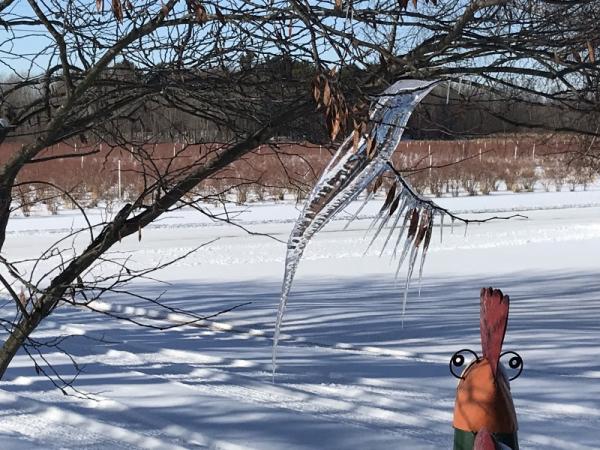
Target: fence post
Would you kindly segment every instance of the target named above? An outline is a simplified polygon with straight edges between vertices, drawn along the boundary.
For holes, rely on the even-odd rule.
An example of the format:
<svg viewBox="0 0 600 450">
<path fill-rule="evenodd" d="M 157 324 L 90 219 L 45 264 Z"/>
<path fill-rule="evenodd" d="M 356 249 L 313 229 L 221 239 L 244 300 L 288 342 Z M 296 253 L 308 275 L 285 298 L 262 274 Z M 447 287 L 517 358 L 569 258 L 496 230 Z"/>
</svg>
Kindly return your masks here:
<svg viewBox="0 0 600 450">
<path fill-rule="evenodd" d="M 433 163 L 431 149 L 431 144 L 428 144 L 429 165 L 429 177 L 431 177 L 432 167 Z"/>
<path fill-rule="evenodd" d="M 121 161 L 119 158 L 118 163 L 118 196 L 120 202 L 122 200 L 121 173 Z"/>
</svg>

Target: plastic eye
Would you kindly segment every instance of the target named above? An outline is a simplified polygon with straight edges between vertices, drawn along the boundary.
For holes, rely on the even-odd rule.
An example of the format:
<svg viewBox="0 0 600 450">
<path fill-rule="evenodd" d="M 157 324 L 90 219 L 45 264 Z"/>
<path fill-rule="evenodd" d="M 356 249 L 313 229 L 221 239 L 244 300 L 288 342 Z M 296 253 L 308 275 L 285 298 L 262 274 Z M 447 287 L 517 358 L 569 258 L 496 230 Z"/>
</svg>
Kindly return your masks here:
<svg viewBox="0 0 600 450">
<path fill-rule="evenodd" d="M 468 354 L 469 358 L 472 354 L 473 357 L 472 360 L 477 360 L 479 359 L 476 353 L 469 349 L 461 349 L 453 354 L 450 360 L 449 366 L 451 374 L 458 379 L 462 379 L 462 376 L 456 373 L 454 369 L 462 367 L 465 363 L 466 359 L 464 354 Z"/>
<path fill-rule="evenodd" d="M 523 370 L 524 365 L 522 357 L 518 353 L 511 351 L 507 351 L 500 355 L 501 362 L 506 355 L 513 355 L 508 361 L 508 366 L 514 373 L 509 379 L 509 382 L 519 377 Z"/>
</svg>

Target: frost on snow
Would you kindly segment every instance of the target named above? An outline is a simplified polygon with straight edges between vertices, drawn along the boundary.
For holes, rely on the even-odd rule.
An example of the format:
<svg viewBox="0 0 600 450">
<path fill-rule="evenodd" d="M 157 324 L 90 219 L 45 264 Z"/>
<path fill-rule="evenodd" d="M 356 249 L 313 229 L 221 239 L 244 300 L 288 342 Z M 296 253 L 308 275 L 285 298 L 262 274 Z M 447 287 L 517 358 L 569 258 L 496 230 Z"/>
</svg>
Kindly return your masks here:
<svg viewBox="0 0 600 450">
<path fill-rule="evenodd" d="M 388 162 L 400 142 L 404 129 L 413 110 L 438 82 L 411 80 L 399 80 L 379 96 L 370 113 L 369 120 L 372 127 L 368 135 L 361 137 L 358 146 L 354 146 L 352 134 L 346 138 L 335 154 L 311 192 L 288 240 L 285 270 L 273 341 L 273 374 L 276 369 L 276 353 L 284 314 L 295 273 L 303 253 L 310 239 L 327 224 L 329 220 L 342 210 L 362 192 L 371 182 L 390 168 Z M 392 224 L 384 243 L 384 248 L 391 242 L 395 242 L 393 254 L 396 258 L 398 249 L 402 247 L 396 272 L 396 277 L 404 260 L 408 257 L 409 267 L 405 284 L 403 306 L 404 312 L 409 285 L 420 249 L 419 279 L 421 278 L 426 252 L 430 242 L 435 215 L 443 214 L 432 202 L 422 199 L 398 173 L 394 172 L 396 181 L 389 192 L 382 208 L 370 228 L 375 230 L 369 248 L 388 223 Z M 368 143 L 373 141 L 377 143 L 374 149 Z M 373 196 L 372 191 L 367 197 L 365 203 Z M 359 209 L 349 223 L 358 216 Z M 396 239 L 392 238 L 398 229 Z"/>
</svg>

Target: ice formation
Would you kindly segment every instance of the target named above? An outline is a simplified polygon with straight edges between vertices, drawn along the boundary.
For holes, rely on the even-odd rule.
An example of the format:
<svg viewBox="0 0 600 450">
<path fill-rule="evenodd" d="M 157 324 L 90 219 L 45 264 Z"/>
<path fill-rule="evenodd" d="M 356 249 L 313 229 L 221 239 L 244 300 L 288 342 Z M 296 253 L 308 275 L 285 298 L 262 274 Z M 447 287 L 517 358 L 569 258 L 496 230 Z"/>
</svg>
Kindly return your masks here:
<svg viewBox="0 0 600 450">
<path fill-rule="evenodd" d="M 311 192 L 288 240 L 285 270 L 273 341 L 273 374 L 276 369 L 276 354 L 283 318 L 294 276 L 303 253 L 311 238 L 327 224 L 329 220 L 342 210 L 364 190 L 373 181 L 390 167 L 388 162 L 400 142 L 404 129 L 413 110 L 438 82 L 414 80 L 399 80 L 378 96 L 369 116 L 369 120 L 372 127 L 369 135 L 361 137 L 358 146 L 354 146 L 352 134 L 346 138 L 335 154 Z M 384 244 L 384 249 L 390 241 L 403 214 L 404 216 L 394 248 L 394 255 L 402 242 L 403 246 L 396 275 L 407 256 L 409 261 L 403 304 L 404 311 L 407 292 L 419 249 L 422 255 L 419 270 L 419 278 L 421 277 L 424 260 L 431 236 L 434 218 L 437 213 L 431 202 L 423 200 L 397 172 L 396 182 L 389 191 L 385 202 L 371 228 L 376 230 L 369 246 L 373 244 L 380 233 L 391 220 L 392 224 Z M 375 148 L 369 144 L 370 139 L 375 141 Z M 358 211 L 350 221 L 357 217 Z M 367 201 L 371 198 L 369 193 Z"/>
</svg>

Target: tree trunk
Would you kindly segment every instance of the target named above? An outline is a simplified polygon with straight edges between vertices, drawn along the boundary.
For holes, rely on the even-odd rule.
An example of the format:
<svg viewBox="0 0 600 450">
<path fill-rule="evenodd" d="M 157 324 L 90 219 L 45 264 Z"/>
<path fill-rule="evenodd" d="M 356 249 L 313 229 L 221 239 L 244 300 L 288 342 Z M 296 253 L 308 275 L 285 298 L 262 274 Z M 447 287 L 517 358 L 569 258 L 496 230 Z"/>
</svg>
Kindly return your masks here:
<svg viewBox="0 0 600 450">
<path fill-rule="evenodd" d="M 29 318 L 22 318 L 2 346 L 0 350 L 0 380 L 2 380 L 7 369 L 15 355 L 31 333 L 32 333 L 42 320 L 42 314 L 34 311 Z"/>
</svg>

